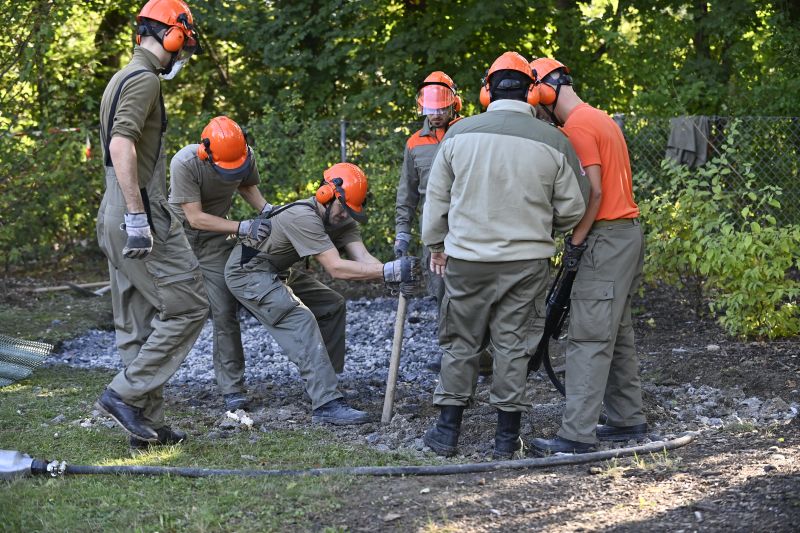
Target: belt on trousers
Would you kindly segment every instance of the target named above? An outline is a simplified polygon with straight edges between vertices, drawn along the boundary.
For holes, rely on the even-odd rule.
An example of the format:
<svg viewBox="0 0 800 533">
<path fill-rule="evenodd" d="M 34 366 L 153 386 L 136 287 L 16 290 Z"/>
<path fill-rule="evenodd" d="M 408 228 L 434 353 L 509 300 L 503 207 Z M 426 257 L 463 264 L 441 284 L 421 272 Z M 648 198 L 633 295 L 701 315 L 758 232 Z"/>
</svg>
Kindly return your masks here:
<svg viewBox="0 0 800 533">
<path fill-rule="evenodd" d="M 592 229 L 604 228 L 608 227 L 625 225 L 626 226 L 636 226 L 640 224 L 639 218 L 622 218 L 624 219 L 608 220 L 601 220 L 597 221 L 592 225 Z"/>
</svg>

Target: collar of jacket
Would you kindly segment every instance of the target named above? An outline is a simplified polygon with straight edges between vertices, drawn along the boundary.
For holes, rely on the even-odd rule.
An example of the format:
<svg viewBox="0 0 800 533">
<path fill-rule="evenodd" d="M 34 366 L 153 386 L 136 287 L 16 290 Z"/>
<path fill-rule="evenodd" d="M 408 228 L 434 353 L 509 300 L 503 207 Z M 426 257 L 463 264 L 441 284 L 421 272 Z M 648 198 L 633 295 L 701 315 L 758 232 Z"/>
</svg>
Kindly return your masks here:
<svg viewBox="0 0 800 533">
<path fill-rule="evenodd" d="M 160 72 L 164 68 L 160 63 L 157 57 L 150 51 L 138 45 L 136 45 L 132 56 L 131 63 L 138 63 L 156 73 Z"/>
<path fill-rule="evenodd" d="M 511 111 L 529 114 L 530 115 L 535 118 L 536 116 L 534 107 L 526 102 L 508 99 L 502 99 L 490 103 L 486 111 Z"/>
</svg>

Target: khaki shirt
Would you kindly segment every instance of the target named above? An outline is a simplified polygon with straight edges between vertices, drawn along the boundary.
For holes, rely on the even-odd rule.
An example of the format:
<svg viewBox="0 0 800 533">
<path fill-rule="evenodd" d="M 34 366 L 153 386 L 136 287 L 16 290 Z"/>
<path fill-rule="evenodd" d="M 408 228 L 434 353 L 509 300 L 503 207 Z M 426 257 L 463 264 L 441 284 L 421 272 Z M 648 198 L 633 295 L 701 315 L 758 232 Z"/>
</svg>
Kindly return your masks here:
<svg viewBox="0 0 800 533">
<path fill-rule="evenodd" d="M 350 218 L 336 227 L 326 228 L 317 210 L 317 201 L 312 197 L 279 213 L 270 219 L 272 223 L 272 234 L 259 248 L 258 258 L 266 257 L 278 271 L 285 270 L 304 257 L 317 255 L 335 247 L 339 249 L 352 242 L 362 241 L 358 223 Z"/>
<path fill-rule="evenodd" d="M 162 130 L 162 111 L 160 99 L 160 81 L 157 74 L 162 68 L 156 56 L 144 48 L 136 46 L 131 61 L 111 78 L 103 94 L 100 107 L 100 119 L 101 141 L 105 158 L 107 147 L 104 142 L 116 136 L 126 137 L 134 142 L 136 149 L 139 186 L 147 189 L 151 200 L 165 196 L 166 176 L 155 176 L 155 181 L 151 183 L 160 154 Z M 120 83 L 130 74 L 139 70 L 148 71 L 127 79 L 120 93 L 113 119 L 113 123 L 109 125 L 109 116 L 112 104 Z"/>
<path fill-rule="evenodd" d="M 170 165 L 170 188 L 169 203 L 175 206 L 174 210 L 181 220 L 185 221 L 185 216 L 180 204 L 196 202 L 201 203 L 203 212 L 222 218 L 227 216 L 231 208 L 233 197 L 239 187 L 259 184 L 259 175 L 256 165 L 252 163 L 250 173 L 240 181 L 224 180 L 208 161 L 201 160 L 197 153 L 199 144 L 190 144 L 178 151 L 172 159 Z"/>
</svg>

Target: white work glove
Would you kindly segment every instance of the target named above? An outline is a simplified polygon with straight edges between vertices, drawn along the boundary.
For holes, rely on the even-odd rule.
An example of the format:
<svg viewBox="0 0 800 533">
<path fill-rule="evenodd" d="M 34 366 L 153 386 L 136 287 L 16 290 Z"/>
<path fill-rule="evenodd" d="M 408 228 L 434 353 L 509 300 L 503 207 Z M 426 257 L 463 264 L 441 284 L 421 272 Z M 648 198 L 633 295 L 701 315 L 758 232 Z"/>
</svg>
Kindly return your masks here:
<svg viewBox="0 0 800 533">
<path fill-rule="evenodd" d="M 254 219 L 240 221 L 237 231 L 238 237 L 245 239 L 250 239 L 251 244 L 258 244 L 269 238 L 271 231 L 271 220 L 262 217 L 258 217 Z"/>
<path fill-rule="evenodd" d="M 153 239 L 146 213 L 125 213 L 124 218 L 124 222 L 121 228 L 125 230 L 127 234 L 127 241 L 122 251 L 123 257 L 134 259 L 141 259 L 145 257 L 152 251 L 153 245 Z"/>
</svg>

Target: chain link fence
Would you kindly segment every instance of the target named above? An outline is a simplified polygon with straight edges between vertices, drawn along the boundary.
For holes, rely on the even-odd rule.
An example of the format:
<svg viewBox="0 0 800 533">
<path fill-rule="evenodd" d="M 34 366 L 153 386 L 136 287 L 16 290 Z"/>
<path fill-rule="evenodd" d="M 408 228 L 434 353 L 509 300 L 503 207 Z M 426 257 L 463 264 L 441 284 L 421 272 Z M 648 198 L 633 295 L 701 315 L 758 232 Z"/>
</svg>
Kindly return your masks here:
<svg viewBox="0 0 800 533">
<path fill-rule="evenodd" d="M 739 170 L 749 167 L 754 174 L 754 186 L 770 185 L 780 187 L 784 193 L 781 198 L 782 208 L 774 214 L 780 225 L 800 224 L 800 188 L 797 183 L 800 176 L 800 117 L 739 117 L 707 116 L 708 131 L 701 135 L 707 142 L 706 160 L 721 156 L 724 144 L 730 139 L 735 143 L 733 152 L 728 154 L 727 160 L 733 170 L 728 183 L 733 194 L 746 178 Z M 422 123 L 379 123 L 363 121 L 326 122 L 325 128 L 339 133 L 338 148 L 342 157 L 350 158 L 368 167 L 380 161 L 380 168 L 372 168 L 372 173 L 391 173 L 399 178 L 399 166 L 402 160 L 402 149 L 408 136 L 420 127 Z M 662 176 L 661 165 L 665 157 L 672 126 L 670 117 L 657 118 L 632 115 L 615 115 L 614 119 L 623 128 L 627 141 L 634 175 L 647 174 L 648 180 L 638 180 L 637 198 L 645 198 L 653 192 L 646 187 L 654 185 L 666 185 L 658 180 Z M 381 184 L 386 186 L 397 185 L 388 180 Z M 729 138 L 735 126 L 736 136 Z M 331 150 L 335 148 L 331 137 Z"/>
</svg>

